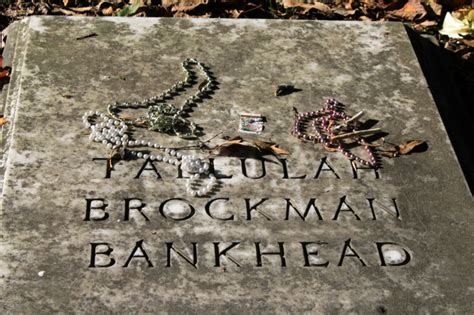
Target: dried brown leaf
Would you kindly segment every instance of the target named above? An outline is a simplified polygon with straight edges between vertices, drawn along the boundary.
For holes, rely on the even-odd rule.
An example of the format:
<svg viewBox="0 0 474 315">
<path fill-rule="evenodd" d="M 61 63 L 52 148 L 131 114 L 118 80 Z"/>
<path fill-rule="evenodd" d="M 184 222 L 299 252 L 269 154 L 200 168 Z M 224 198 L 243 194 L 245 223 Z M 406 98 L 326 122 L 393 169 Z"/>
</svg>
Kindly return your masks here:
<svg viewBox="0 0 474 315">
<path fill-rule="evenodd" d="M 472 48 L 474 48 L 474 39 L 465 39 L 464 38 L 463 43 L 466 45 Z"/>
<path fill-rule="evenodd" d="M 69 10 L 59 7 L 55 7 L 52 9 L 52 13 L 58 13 L 63 14 L 69 16 L 73 16 L 77 14 L 73 11 Z"/>
<path fill-rule="evenodd" d="M 244 12 L 243 10 L 234 9 L 232 10 L 228 10 L 227 12 L 230 18 L 240 18 L 243 11 Z"/>
<path fill-rule="evenodd" d="M 299 0 L 282 0 L 281 2 L 282 6 L 286 9 L 291 8 L 297 8 L 304 9 L 305 12 L 311 10 L 312 8 L 325 13 L 329 13 L 331 12 L 331 8 L 327 5 L 321 2 L 316 1 L 312 0 L 307 1 Z"/>
<path fill-rule="evenodd" d="M 272 150 L 271 147 L 276 144 L 272 142 L 258 141 L 260 140 L 255 140 L 251 142 L 260 150 L 265 150 L 270 151 Z"/>
<path fill-rule="evenodd" d="M 275 145 L 271 146 L 271 149 L 275 154 L 280 155 L 289 155 L 289 152 Z"/>
<path fill-rule="evenodd" d="M 109 7 L 113 6 L 113 3 L 112 3 L 108 1 L 101 1 L 96 7 L 98 11 L 100 11 Z"/>
<path fill-rule="evenodd" d="M 74 0 L 63 0 L 63 4 L 66 8 L 67 7 L 74 5 Z"/>
<path fill-rule="evenodd" d="M 0 117 L 0 126 L 6 125 L 5 124 L 9 121 L 4 117 Z"/>
<path fill-rule="evenodd" d="M 242 157 L 255 156 L 260 155 L 258 151 L 255 147 L 252 146 L 239 143 L 231 143 L 233 144 L 222 145 L 218 146 L 212 150 L 212 153 L 219 156 L 238 157 Z"/>
<path fill-rule="evenodd" d="M 405 20 L 412 21 L 421 19 L 427 15 L 427 12 L 424 7 L 421 3 L 421 0 L 409 0 L 401 9 L 394 11 L 391 12 L 391 15 Z"/>
<path fill-rule="evenodd" d="M 245 141 L 242 137 L 238 136 L 234 136 L 236 137 L 233 137 L 227 140 L 226 141 L 223 145 L 232 144 L 237 144 L 241 143 Z"/>
<path fill-rule="evenodd" d="M 109 16 L 113 15 L 114 11 L 113 5 L 108 7 L 101 10 L 101 14 L 105 16 Z"/>
<path fill-rule="evenodd" d="M 351 17 L 352 17 L 357 14 L 357 10 L 349 9 L 340 9 L 336 8 L 332 10 L 335 12 L 333 13 L 335 13 L 346 18 Z"/>
<path fill-rule="evenodd" d="M 94 14 L 96 13 L 96 9 L 95 6 L 89 6 L 87 7 L 70 8 L 75 12 L 80 13 L 90 13 Z"/>
<path fill-rule="evenodd" d="M 355 0 L 353 6 L 353 8 L 357 8 L 361 5 L 359 4 L 364 4 L 364 6 L 371 9 L 384 10 L 392 10 L 400 8 L 405 4 L 406 0 L 397 0 L 393 1 L 379 0 L 358 0 L 360 1 Z"/>
<path fill-rule="evenodd" d="M 278 145 L 272 142 L 261 141 L 257 140 L 250 141 L 246 140 L 239 136 L 238 136 L 227 139 L 224 143 L 217 146 L 212 150 L 214 155 L 215 154 L 222 156 L 235 156 L 239 157 L 246 156 L 259 156 L 270 153 L 276 155 L 287 155 L 290 153 L 283 149 L 278 147 Z"/>
<path fill-rule="evenodd" d="M 274 153 L 272 154 L 281 155 L 287 155 L 290 153 L 284 149 L 278 148 L 278 145 L 272 142 L 268 142 L 264 141 L 255 140 L 251 142 L 261 151 L 268 151 Z"/>
<path fill-rule="evenodd" d="M 0 68 L 0 80 L 6 78 L 8 78 L 10 75 L 10 68 L 8 67 L 4 67 L 6 68 Z"/>
<path fill-rule="evenodd" d="M 410 140 L 398 146 L 398 150 L 399 154 L 403 155 L 407 154 L 411 152 L 416 148 L 420 146 L 425 144 L 426 142 L 422 140 Z"/>
<path fill-rule="evenodd" d="M 115 10 L 114 4 L 110 2 L 106 1 L 101 1 L 95 8 L 95 10 L 104 16 L 110 16 L 114 14 Z"/>
<path fill-rule="evenodd" d="M 385 157 L 391 158 L 396 157 L 400 155 L 405 155 L 410 153 L 417 149 L 421 148 L 421 146 L 426 145 L 426 141 L 420 140 L 409 140 L 399 145 L 391 147 L 387 149 L 379 151 L 379 154 Z"/>
<path fill-rule="evenodd" d="M 359 19 L 359 20 L 364 21 L 373 21 L 373 19 L 367 16 L 363 15 L 364 16 L 360 16 Z"/>
<path fill-rule="evenodd" d="M 430 28 L 437 27 L 438 23 L 435 21 L 430 20 L 426 20 L 420 23 L 415 25 L 415 28 L 418 30 L 422 30 Z"/>
<path fill-rule="evenodd" d="M 429 5 L 433 12 L 434 13 L 438 16 L 441 16 L 443 8 L 441 4 L 437 2 L 439 2 L 440 1 L 433 0 L 429 0 Z"/>
<path fill-rule="evenodd" d="M 210 0 L 162 0 L 162 6 L 165 8 L 170 8 L 172 13 L 173 12 L 178 12 L 176 11 L 186 12 L 190 11 L 196 8 L 201 5 L 207 5 L 209 1 Z"/>
</svg>

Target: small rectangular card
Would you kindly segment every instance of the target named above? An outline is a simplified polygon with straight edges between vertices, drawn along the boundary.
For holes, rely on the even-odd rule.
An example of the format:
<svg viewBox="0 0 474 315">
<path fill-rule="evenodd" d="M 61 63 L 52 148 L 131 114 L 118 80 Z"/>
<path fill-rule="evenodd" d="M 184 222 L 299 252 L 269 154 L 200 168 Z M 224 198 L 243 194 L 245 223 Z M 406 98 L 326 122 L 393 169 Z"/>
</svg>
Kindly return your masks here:
<svg viewBox="0 0 474 315">
<path fill-rule="evenodd" d="M 241 113 L 240 116 L 239 131 L 242 132 L 249 133 L 260 134 L 263 132 L 264 126 L 264 118 L 262 115 L 253 113 Z"/>
</svg>

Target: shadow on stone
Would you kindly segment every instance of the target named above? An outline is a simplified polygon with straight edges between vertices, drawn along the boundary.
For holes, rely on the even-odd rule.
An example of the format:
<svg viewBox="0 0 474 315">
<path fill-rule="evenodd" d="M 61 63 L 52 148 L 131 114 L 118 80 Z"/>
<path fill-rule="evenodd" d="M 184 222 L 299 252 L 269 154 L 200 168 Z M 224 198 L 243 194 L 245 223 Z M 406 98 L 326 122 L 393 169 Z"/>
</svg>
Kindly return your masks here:
<svg viewBox="0 0 474 315">
<path fill-rule="evenodd" d="M 465 77 L 469 72 L 461 66 L 464 61 L 453 53 L 439 47 L 428 39 L 421 36 L 406 26 L 406 30 L 425 76 L 429 87 L 453 146 L 467 183 L 472 194 L 474 194 L 474 122 L 474 108 L 472 105 L 472 92 L 474 89 L 474 85 L 472 81 Z"/>
</svg>

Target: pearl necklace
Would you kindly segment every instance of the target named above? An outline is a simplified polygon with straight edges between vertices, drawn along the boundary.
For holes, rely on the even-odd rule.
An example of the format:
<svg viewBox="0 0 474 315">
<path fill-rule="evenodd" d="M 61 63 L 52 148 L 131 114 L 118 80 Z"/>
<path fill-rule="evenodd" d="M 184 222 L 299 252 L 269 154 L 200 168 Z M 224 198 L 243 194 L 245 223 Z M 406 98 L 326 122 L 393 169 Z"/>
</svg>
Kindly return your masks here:
<svg viewBox="0 0 474 315">
<path fill-rule="evenodd" d="M 147 116 L 149 130 L 160 131 L 160 127 L 166 127 L 156 122 L 162 116 L 172 115 L 168 123 L 180 122 L 185 123 L 182 119 L 183 112 L 189 109 L 191 104 L 195 104 L 195 101 L 211 90 L 214 82 L 204 65 L 194 59 L 187 58 L 182 64 L 186 74 L 185 80 L 179 82 L 156 97 L 151 98 L 139 103 L 116 103 L 108 106 L 108 115 L 100 112 L 89 111 L 84 114 L 82 119 L 84 126 L 90 130 L 89 140 L 101 143 L 111 150 L 127 150 L 133 157 L 153 161 L 162 162 L 178 166 L 192 176 L 186 180 L 186 192 L 192 196 L 204 196 L 209 194 L 217 184 L 217 179 L 210 171 L 210 164 L 193 155 L 186 155 L 157 143 L 148 142 L 144 140 L 131 140 L 129 136 L 132 127 L 140 127 L 139 120 L 122 120 L 118 115 L 119 108 L 138 108 L 150 104 Z M 175 94 L 187 83 L 191 83 L 192 73 L 189 69 L 189 65 L 196 65 L 201 68 L 206 77 L 205 85 L 201 87 L 197 93 L 185 101 L 181 109 L 173 111 L 174 106 L 170 104 L 154 105 Z M 154 150 L 161 150 L 163 155 L 143 153 L 130 148 L 144 147 Z M 171 129 L 177 136 L 186 137 L 191 135 L 179 133 L 176 126 L 172 125 Z M 200 179 L 207 176 L 208 180 L 207 185 Z"/>
<path fill-rule="evenodd" d="M 357 156 L 344 147 L 343 141 L 339 139 L 334 139 L 339 129 L 336 125 L 339 122 L 343 122 L 338 126 L 343 126 L 350 131 L 356 131 L 356 124 L 350 124 L 354 119 L 345 114 L 343 110 L 343 105 L 334 99 L 327 99 L 323 108 L 317 111 L 305 112 L 296 116 L 291 132 L 292 135 L 301 140 L 310 141 L 317 143 L 321 143 L 325 148 L 336 150 L 340 152 L 346 157 L 352 161 L 356 161 L 364 165 L 376 168 L 377 164 L 374 154 L 370 146 L 365 143 L 364 148 L 369 158 L 365 160 Z M 312 135 L 304 133 L 305 126 L 310 122 L 316 134 Z"/>
</svg>

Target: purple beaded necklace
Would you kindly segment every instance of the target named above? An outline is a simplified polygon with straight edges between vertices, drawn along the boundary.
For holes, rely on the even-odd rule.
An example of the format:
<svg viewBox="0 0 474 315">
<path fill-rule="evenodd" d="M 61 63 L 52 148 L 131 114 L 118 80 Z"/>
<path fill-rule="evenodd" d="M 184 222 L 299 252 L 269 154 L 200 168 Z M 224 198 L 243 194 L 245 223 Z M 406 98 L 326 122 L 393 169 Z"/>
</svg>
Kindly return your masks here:
<svg viewBox="0 0 474 315">
<path fill-rule="evenodd" d="M 343 105 L 335 99 L 326 99 L 324 107 L 321 110 L 301 113 L 297 115 L 291 130 L 291 134 L 297 138 L 306 141 L 310 141 L 316 143 L 321 143 L 326 149 L 340 152 L 349 159 L 370 167 L 377 168 L 377 163 L 372 149 L 365 141 L 362 137 L 358 137 L 359 142 L 363 145 L 368 157 L 367 160 L 362 159 L 349 151 L 345 146 L 340 133 L 341 128 L 337 128 L 343 126 L 346 132 L 357 132 L 357 126 L 356 119 L 347 115 L 343 110 Z M 312 135 L 304 132 L 304 131 L 310 123 L 315 133 Z"/>
</svg>

